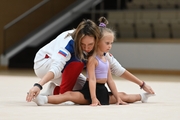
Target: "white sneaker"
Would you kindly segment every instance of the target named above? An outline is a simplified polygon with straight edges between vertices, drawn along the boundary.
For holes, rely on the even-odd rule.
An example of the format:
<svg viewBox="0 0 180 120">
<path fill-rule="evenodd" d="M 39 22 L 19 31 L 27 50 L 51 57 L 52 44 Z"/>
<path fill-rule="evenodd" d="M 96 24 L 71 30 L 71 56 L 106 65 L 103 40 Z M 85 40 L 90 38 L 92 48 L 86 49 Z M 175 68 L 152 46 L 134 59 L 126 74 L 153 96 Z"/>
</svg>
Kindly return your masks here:
<svg viewBox="0 0 180 120">
<path fill-rule="evenodd" d="M 140 94 L 141 96 L 141 101 L 142 103 L 146 103 L 149 97 L 154 96 L 156 95 L 154 94 L 146 93 L 142 93 Z"/>
<path fill-rule="evenodd" d="M 47 87 L 45 92 L 40 93 L 40 95 L 46 96 L 53 95 L 55 87 L 56 87 L 56 84 L 53 82 L 51 82 Z"/>
<path fill-rule="evenodd" d="M 48 101 L 47 96 L 38 95 L 34 100 L 33 98 L 33 102 L 34 102 L 39 106 L 41 106 L 47 103 Z"/>
</svg>

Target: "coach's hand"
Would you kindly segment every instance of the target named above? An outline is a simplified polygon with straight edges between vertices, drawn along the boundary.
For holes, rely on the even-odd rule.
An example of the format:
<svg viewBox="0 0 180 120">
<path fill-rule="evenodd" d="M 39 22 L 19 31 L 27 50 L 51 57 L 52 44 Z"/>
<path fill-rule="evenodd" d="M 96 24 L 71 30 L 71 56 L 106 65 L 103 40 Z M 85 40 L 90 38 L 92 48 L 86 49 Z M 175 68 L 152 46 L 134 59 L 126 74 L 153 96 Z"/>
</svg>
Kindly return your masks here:
<svg viewBox="0 0 180 120">
<path fill-rule="evenodd" d="M 40 92 L 40 88 L 36 86 L 32 87 L 29 91 L 30 92 L 27 92 L 26 100 L 27 102 L 31 102 Z"/>
<path fill-rule="evenodd" d="M 146 84 L 141 88 L 148 93 L 155 94 L 155 93 L 151 87 L 148 85 Z"/>
</svg>

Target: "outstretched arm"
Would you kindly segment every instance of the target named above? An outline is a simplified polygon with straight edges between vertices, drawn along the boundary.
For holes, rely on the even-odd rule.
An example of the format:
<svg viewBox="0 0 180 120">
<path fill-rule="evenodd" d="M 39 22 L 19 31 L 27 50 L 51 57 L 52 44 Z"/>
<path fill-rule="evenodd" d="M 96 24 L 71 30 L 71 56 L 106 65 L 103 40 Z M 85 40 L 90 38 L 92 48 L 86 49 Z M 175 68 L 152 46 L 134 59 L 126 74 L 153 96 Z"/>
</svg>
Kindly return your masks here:
<svg viewBox="0 0 180 120">
<path fill-rule="evenodd" d="M 35 86 L 31 88 L 27 94 L 26 99 L 27 102 L 31 102 L 32 100 L 33 98 L 34 100 L 35 96 L 36 98 L 39 93 L 41 89 L 37 86 Z M 53 79 L 54 75 L 50 70 L 38 83 L 38 84 L 42 86 L 50 80 Z"/>
<path fill-rule="evenodd" d="M 73 46 L 71 46 L 72 42 L 71 41 L 72 38 L 63 38 L 68 35 L 68 31 L 61 34 L 54 40 L 53 40 L 49 43 L 43 47 L 37 52 L 34 62 L 37 63 L 44 59 L 51 59 L 52 61 L 49 66 L 50 66 L 49 70 L 41 79 L 37 84 L 36 82 L 36 86 L 34 86 L 29 90 L 29 94 L 27 94 L 26 99 L 28 102 L 32 101 L 33 98 L 37 96 L 42 88 L 42 86 L 48 82 L 53 79 L 59 78 L 60 77 L 62 73 L 61 72 L 63 69 L 67 61 L 69 61 L 71 57 L 71 49 L 69 49 Z M 43 63 L 39 65 L 39 67 L 43 65 Z"/>
<path fill-rule="evenodd" d="M 143 90 L 149 93 L 155 94 L 154 93 L 154 92 L 150 86 L 145 83 L 145 84 L 142 83 L 144 82 L 132 74 L 123 67 L 121 65 L 113 56 L 112 54 L 108 53 L 106 53 L 106 57 L 108 58 L 110 65 L 111 69 L 111 73 L 115 75 L 116 76 L 118 76 L 130 81 L 133 82 L 142 87 Z"/>
<path fill-rule="evenodd" d="M 140 87 L 140 88 L 149 93 L 154 94 L 154 92 L 150 86 L 146 84 L 146 83 L 135 76 L 128 71 L 127 70 L 119 77 L 121 77 L 135 83 L 139 85 Z"/>
</svg>

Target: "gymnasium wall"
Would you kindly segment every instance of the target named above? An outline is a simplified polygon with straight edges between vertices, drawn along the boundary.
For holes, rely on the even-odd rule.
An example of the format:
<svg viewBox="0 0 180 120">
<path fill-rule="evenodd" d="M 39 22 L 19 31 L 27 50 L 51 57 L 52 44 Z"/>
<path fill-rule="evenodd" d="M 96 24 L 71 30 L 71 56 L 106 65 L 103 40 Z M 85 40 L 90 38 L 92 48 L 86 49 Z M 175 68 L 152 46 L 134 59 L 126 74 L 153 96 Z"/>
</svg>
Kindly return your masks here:
<svg viewBox="0 0 180 120">
<path fill-rule="evenodd" d="M 180 44 L 178 43 L 172 42 L 156 43 L 150 42 L 152 43 L 138 42 L 134 43 L 126 42 L 115 42 L 112 47 L 111 52 L 114 56 L 121 64 L 124 67 L 135 72 L 139 72 L 156 73 L 167 73 L 180 74 Z"/>
</svg>

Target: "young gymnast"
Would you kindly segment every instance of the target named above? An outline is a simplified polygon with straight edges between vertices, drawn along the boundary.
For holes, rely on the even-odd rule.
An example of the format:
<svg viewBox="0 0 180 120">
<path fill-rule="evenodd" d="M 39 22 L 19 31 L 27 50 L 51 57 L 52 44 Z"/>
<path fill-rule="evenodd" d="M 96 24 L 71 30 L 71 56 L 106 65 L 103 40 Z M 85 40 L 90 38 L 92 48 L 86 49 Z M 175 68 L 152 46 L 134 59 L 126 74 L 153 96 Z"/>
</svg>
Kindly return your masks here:
<svg viewBox="0 0 180 120">
<path fill-rule="evenodd" d="M 105 53 L 109 52 L 112 46 L 115 37 L 115 33 L 110 29 L 105 27 L 107 23 L 108 25 L 108 21 L 103 17 L 99 18 L 100 24 L 100 28 L 102 35 L 101 40 L 99 40 L 94 55 L 89 57 L 88 59 L 87 68 L 87 79 L 85 84 L 81 90 L 75 91 L 68 91 L 62 94 L 56 95 L 44 96 L 39 94 L 33 101 L 39 106 L 42 105 L 49 103 L 52 104 L 59 104 L 67 101 L 71 101 L 75 103 L 76 104 L 88 105 L 89 104 L 93 106 L 101 105 L 118 104 L 125 105 L 128 103 L 133 103 L 138 101 L 147 102 L 148 98 L 149 97 L 155 95 L 153 94 L 148 93 L 136 94 L 127 94 L 123 92 L 118 92 L 116 88 L 116 86 L 112 78 L 111 72 L 110 71 L 109 62 L 105 56 Z M 109 92 L 105 85 L 106 83 L 111 91 L 112 92 Z"/>
</svg>

